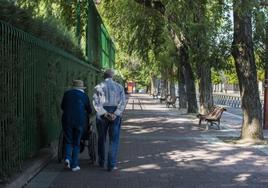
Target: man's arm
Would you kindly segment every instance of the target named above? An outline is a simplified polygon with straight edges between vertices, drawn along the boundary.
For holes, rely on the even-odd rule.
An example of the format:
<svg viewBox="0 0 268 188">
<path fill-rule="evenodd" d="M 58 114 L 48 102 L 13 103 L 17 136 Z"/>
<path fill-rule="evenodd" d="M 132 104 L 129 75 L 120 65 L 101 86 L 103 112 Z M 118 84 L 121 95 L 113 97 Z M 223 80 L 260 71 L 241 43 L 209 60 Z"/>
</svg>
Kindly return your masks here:
<svg viewBox="0 0 268 188">
<path fill-rule="evenodd" d="M 88 114 L 91 114 L 92 113 L 92 109 L 91 106 L 90 101 L 87 95 L 86 96 L 86 110 Z"/>
<path fill-rule="evenodd" d="M 93 105 L 96 111 L 98 116 L 101 116 L 107 113 L 107 112 L 103 107 L 103 105 L 105 101 L 105 96 L 103 91 L 102 88 L 98 87 L 96 87 L 95 90 L 93 97 Z"/>
<path fill-rule="evenodd" d="M 115 115 L 120 116 L 121 116 L 124 110 L 126 105 L 126 102 L 124 89 L 121 85 L 120 90 L 120 100 L 117 107 L 116 111 L 114 113 Z"/>
</svg>

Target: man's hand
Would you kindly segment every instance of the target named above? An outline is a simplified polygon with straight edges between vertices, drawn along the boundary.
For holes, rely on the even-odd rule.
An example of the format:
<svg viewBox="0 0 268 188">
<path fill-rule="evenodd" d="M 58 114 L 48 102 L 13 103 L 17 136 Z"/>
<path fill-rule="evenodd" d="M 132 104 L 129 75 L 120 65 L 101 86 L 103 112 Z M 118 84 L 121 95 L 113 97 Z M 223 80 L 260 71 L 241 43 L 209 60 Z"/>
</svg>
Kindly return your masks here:
<svg viewBox="0 0 268 188">
<path fill-rule="evenodd" d="M 111 117 L 113 121 L 116 119 L 116 115 L 112 113 L 111 112 Z"/>
<path fill-rule="evenodd" d="M 112 121 L 114 121 L 116 119 L 116 115 L 112 113 L 107 113 L 105 114 L 104 115 L 104 116 L 107 120 Z"/>
</svg>

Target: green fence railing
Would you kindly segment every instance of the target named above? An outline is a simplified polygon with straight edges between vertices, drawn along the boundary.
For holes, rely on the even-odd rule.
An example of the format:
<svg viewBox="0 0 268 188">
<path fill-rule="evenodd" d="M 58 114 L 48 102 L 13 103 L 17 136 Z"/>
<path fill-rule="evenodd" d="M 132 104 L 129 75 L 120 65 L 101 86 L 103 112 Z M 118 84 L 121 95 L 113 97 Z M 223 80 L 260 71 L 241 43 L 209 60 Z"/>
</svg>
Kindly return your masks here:
<svg viewBox="0 0 268 188">
<path fill-rule="evenodd" d="M 86 54 L 88 58 L 93 64 L 102 68 L 113 68 L 115 64 L 115 47 L 101 18 L 95 6 L 93 1 L 89 1 L 88 14 L 87 38 L 87 47 Z"/>
<path fill-rule="evenodd" d="M 83 62 L 71 55 L 3 22 L 0 20 L 0 111 L 0 180 L 2 180 L 13 172 L 21 168 L 22 163 L 25 159 L 35 155 L 37 151 L 57 139 L 58 133 L 61 127 L 61 115 L 60 104 L 63 94 L 73 79 L 80 79 L 84 80 L 87 87 L 89 96 L 92 96 L 92 88 L 96 85 L 100 78 L 100 71 L 92 65 Z"/>
</svg>

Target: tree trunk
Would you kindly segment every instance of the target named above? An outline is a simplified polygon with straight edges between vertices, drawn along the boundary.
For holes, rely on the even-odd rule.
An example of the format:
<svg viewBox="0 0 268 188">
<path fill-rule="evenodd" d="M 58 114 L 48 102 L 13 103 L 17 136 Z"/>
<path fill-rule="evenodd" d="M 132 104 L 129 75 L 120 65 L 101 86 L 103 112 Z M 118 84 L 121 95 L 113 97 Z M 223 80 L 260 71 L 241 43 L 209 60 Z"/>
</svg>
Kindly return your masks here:
<svg viewBox="0 0 268 188">
<path fill-rule="evenodd" d="M 199 95 L 200 105 L 200 113 L 205 114 L 209 112 L 213 106 L 213 102 L 212 85 L 211 74 L 211 70 L 210 66 L 204 63 L 201 65 L 200 66 L 200 75 L 199 91 L 200 97 Z"/>
<path fill-rule="evenodd" d="M 176 33 L 171 29 L 170 28 L 170 33 L 175 45 L 177 49 L 177 53 L 180 59 L 181 66 L 182 68 L 182 72 L 184 76 L 185 83 L 186 89 L 187 101 L 188 107 L 187 112 L 190 113 L 197 113 L 197 103 L 196 96 L 195 81 L 193 71 L 188 59 L 188 52 L 186 44 L 181 43 L 184 41 L 180 41 Z"/>
<path fill-rule="evenodd" d="M 212 83 L 211 76 L 211 67 L 209 62 L 208 61 L 209 54 L 207 40 L 208 27 L 206 17 L 206 8 L 207 0 L 203 0 L 196 2 L 198 3 L 198 7 L 196 13 L 195 12 L 194 22 L 198 24 L 199 28 L 198 33 L 196 33 L 193 48 L 195 49 L 196 57 L 197 58 L 194 58 L 196 64 L 198 68 L 199 84 L 199 95 L 200 109 L 200 113 L 204 114 L 208 113 L 211 109 L 213 105 Z"/>
<path fill-rule="evenodd" d="M 268 20 L 266 23 L 266 28 L 265 45 L 265 54 L 264 58 L 265 64 L 265 72 L 264 89 L 264 98 L 263 121 L 263 129 L 268 129 L 268 86 L 267 88 L 268 84 Z"/>
<path fill-rule="evenodd" d="M 195 85 L 194 76 L 191 65 L 189 63 L 188 52 L 187 48 L 184 43 L 184 45 L 180 48 L 180 55 L 182 67 L 183 72 L 186 86 L 186 90 L 188 107 L 187 112 L 190 113 L 197 113 L 197 108 L 196 92 Z"/>
<path fill-rule="evenodd" d="M 175 97 L 176 96 L 176 92 L 175 87 L 174 79 L 171 79 L 170 84 L 170 96 Z"/>
<path fill-rule="evenodd" d="M 240 92 L 242 102 L 243 120 L 241 134 L 241 139 L 251 139 L 255 140 L 259 139 L 263 139 L 263 134 L 261 125 L 262 123 L 261 106 L 259 94 L 258 89 L 256 68 L 254 54 L 252 36 L 252 25 L 251 23 L 253 6 L 248 6 L 252 3 L 251 0 L 233 0 L 234 30 L 234 36 L 232 46 L 232 54 L 234 58 L 235 62 L 236 70 L 239 82 Z"/>
<path fill-rule="evenodd" d="M 167 81 L 163 76 L 162 74 L 161 85 L 161 96 L 164 97 L 167 95 Z"/>
<path fill-rule="evenodd" d="M 179 92 L 178 90 L 179 96 L 179 106 L 180 110 L 182 108 L 187 108 L 187 97 L 185 87 L 185 80 L 184 78 L 182 66 L 179 66 L 178 73 L 178 88 Z"/>
<path fill-rule="evenodd" d="M 184 74 L 185 78 L 186 88 L 187 100 L 188 106 L 187 113 L 197 113 L 197 108 L 198 110 L 196 96 L 195 84 L 192 69 L 188 62 L 185 67 L 183 69 Z"/>
<path fill-rule="evenodd" d="M 151 83 L 150 94 L 152 94 L 157 93 L 156 82 L 156 78 L 157 77 L 153 76 L 151 78 Z"/>
</svg>

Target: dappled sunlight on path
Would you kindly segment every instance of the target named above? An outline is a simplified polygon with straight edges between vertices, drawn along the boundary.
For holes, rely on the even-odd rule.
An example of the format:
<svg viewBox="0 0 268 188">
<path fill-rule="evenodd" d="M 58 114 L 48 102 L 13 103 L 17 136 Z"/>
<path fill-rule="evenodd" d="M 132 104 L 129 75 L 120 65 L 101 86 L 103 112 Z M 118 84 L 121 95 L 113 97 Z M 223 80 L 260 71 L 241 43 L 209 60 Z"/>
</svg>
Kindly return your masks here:
<svg viewBox="0 0 268 188">
<path fill-rule="evenodd" d="M 240 145 L 234 145 L 223 142 L 220 138 L 226 136 L 239 134 L 233 130 L 213 130 L 206 131 L 204 126 L 198 126 L 198 119 L 193 115 L 189 115 L 175 108 L 167 108 L 156 99 L 152 99 L 150 95 L 131 95 L 125 112 L 124 112 L 119 152 L 118 161 L 118 170 L 109 173 L 95 165 L 88 166 L 88 156 L 86 151 L 81 155 L 81 171 L 77 173 L 62 170 L 62 167 L 55 163 L 50 164 L 43 172 L 43 176 L 47 175 L 53 167 L 61 170 L 50 181 L 50 187 L 85 187 L 134 188 L 207 188 L 224 187 L 233 188 L 242 187 L 267 188 L 268 182 L 268 155 L 255 147 Z M 36 179 L 40 178 L 39 182 L 42 182 L 42 172 Z"/>
<path fill-rule="evenodd" d="M 224 135 L 224 131 L 212 130 L 206 131 L 201 127 L 196 126 L 198 121 L 194 116 L 188 115 L 184 112 L 174 108 L 167 108 L 156 99 L 152 99 L 147 95 L 132 95 L 129 100 L 135 100 L 139 99 L 144 107 L 139 110 L 131 107 L 129 102 L 125 115 L 123 127 L 121 152 L 123 150 L 121 157 L 124 159 L 128 159 L 128 163 L 122 165 L 122 172 L 125 167 L 128 172 L 145 173 L 153 173 L 150 175 L 146 175 L 149 179 L 153 176 L 160 177 L 163 175 L 176 185 L 178 183 L 184 187 L 199 187 L 201 182 L 203 187 L 214 187 L 218 186 L 235 187 L 243 185 L 250 187 L 251 183 L 259 181 L 260 187 L 264 187 L 264 182 L 268 182 L 268 169 L 267 156 L 260 151 L 252 147 L 247 148 L 242 146 L 227 144 L 216 138 L 214 140 L 211 134 Z M 134 168 L 131 164 L 139 163 Z"/>
</svg>

